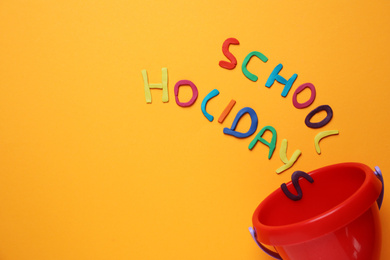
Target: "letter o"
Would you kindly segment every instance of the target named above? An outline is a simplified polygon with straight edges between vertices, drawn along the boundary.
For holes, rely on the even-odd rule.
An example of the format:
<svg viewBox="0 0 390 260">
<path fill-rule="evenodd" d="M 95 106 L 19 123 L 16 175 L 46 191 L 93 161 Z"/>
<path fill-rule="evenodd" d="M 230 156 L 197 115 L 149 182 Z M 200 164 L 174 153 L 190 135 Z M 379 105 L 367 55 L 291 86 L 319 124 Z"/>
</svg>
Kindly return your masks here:
<svg viewBox="0 0 390 260">
<path fill-rule="evenodd" d="M 329 123 L 333 116 L 333 112 L 330 106 L 328 105 L 321 105 L 310 112 L 305 119 L 305 124 L 310 128 L 320 128 L 324 126 Z M 321 111 L 326 111 L 327 115 L 322 121 L 314 123 L 310 122 L 310 121 L 314 115 Z"/>
<path fill-rule="evenodd" d="M 187 107 L 192 105 L 196 100 L 198 96 L 198 90 L 194 83 L 188 80 L 180 80 L 175 84 L 174 89 L 175 98 L 177 105 L 181 106 L 182 107 Z M 191 87 L 192 91 L 193 94 L 191 100 L 185 103 L 180 102 L 178 98 L 179 87 L 184 85 L 188 85 Z"/>
<path fill-rule="evenodd" d="M 309 106 L 314 102 L 316 95 L 316 91 L 315 86 L 311 83 L 305 83 L 301 85 L 295 90 L 295 91 L 292 98 L 292 101 L 295 108 L 300 109 L 305 108 Z M 309 88 L 311 92 L 311 95 L 309 100 L 303 103 L 299 103 L 297 100 L 297 95 L 302 92 L 305 88 Z"/>
</svg>

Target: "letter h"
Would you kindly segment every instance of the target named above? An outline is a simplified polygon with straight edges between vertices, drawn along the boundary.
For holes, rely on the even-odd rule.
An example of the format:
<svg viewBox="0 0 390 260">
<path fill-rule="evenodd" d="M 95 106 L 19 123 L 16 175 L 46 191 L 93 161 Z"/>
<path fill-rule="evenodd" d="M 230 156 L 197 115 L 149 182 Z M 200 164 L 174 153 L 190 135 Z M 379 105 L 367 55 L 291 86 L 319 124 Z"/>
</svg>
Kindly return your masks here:
<svg viewBox="0 0 390 260">
<path fill-rule="evenodd" d="M 284 97 L 286 97 L 290 90 L 292 86 L 298 75 L 297 74 L 293 74 L 289 80 L 287 80 L 278 74 L 281 70 L 283 67 L 283 65 L 282 64 L 278 64 L 272 72 L 267 81 L 265 85 L 265 86 L 269 88 L 273 85 L 274 81 L 276 81 L 280 83 L 281 84 L 285 85 L 285 86 L 281 94 Z"/>
<path fill-rule="evenodd" d="M 169 101 L 168 92 L 168 75 L 167 68 L 162 68 L 162 83 L 154 84 L 149 84 L 147 72 L 146 70 L 142 70 L 142 74 L 144 83 L 144 87 L 146 103 L 152 103 L 151 94 L 150 88 L 151 89 L 162 89 L 163 93 L 162 94 L 162 102 L 167 102 Z"/>
</svg>

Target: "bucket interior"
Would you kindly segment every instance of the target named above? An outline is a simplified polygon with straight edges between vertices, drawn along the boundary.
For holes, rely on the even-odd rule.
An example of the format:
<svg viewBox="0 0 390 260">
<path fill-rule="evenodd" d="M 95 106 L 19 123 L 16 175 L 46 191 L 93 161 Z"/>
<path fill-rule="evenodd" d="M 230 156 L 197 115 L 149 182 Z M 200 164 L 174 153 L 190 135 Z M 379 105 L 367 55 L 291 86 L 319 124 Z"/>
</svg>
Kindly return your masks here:
<svg viewBox="0 0 390 260">
<path fill-rule="evenodd" d="M 295 201 L 288 198 L 280 188 L 273 193 L 263 201 L 261 209 L 258 215 L 259 222 L 268 226 L 282 226 L 308 220 L 315 217 L 324 217 L 331 211 L 335 210 L 340 204 L 344 202 L 349 198 L 361 187 L 366 177 L 364 170 L 357 167 L 342 167 L 324 171 L 315 171 L 310 174 L 315 182 L 311 183 L 300 177 L 299 182 L 303 195 L 301 200 Z M 290 181 L 287 186 L 291 193 L 298 194 Z"/>
</svg>

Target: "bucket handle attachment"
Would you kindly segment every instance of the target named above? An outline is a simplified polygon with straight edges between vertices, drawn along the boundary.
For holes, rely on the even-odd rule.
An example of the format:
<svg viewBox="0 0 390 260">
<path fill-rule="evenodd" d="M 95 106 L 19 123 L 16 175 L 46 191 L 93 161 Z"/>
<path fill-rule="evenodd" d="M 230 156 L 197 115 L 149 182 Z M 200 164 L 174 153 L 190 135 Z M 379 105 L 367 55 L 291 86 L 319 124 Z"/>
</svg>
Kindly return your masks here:
<svg viewBox="0 0 390 260">
<path fill-rule="evenodd" d="M 263 245 L 259 242 L 257 241 L 256 236 L 256 232 L 254 228 L 250 227 L 249 226 L 249 231 L 252 237 L 256 243 L 260 248 L 261 249 L 267 254 L 272 257 L 279 260 L 283 260 L 279 254 L 269 249 Z"/>
<path fill-rule="evenodd" d="M 383 201 L 384 193 L 384 182 L 381 170 L 380 169 L 378 166 L 375 166 L 375 170 L 374 173 L 377 178 L 381 181 L 382 185 L 382 190 L 377 200 L 378 207 L 380 210 Z"/>
</svg>

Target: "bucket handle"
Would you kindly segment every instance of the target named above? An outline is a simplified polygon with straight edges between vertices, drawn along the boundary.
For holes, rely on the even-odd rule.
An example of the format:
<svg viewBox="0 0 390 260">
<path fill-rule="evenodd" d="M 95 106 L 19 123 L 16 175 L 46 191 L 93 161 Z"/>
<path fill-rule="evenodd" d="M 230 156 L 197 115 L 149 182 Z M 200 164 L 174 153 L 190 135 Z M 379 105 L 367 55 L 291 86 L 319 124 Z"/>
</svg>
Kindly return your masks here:
<svg viewBox="0 0 390 260">
<path fill-rule="evenodd" d="M 375 166 L 375 169 L 374 173 L 377 178 L 381 181 L 382 185 L 382 189 L 380 194 L 377 200 L 378 207 L 380 210 L 383 201 L 384 193 L 384 182 L 382 173 L 379 167 L 377 166 Z"/>
<path fill-rule="evenodd" d="M 269 249 L 263 245 L 259 242 L 257 241 L 256 236 L 256 232 L 254 228 L 250 227 L 249 226 L 249 231 L 252 237 L 256 243 L 260 248 L 261 249 L 267 254 L 272 257 L 279 260 L 283 260 L 279 254 Z"/>
</svg>

